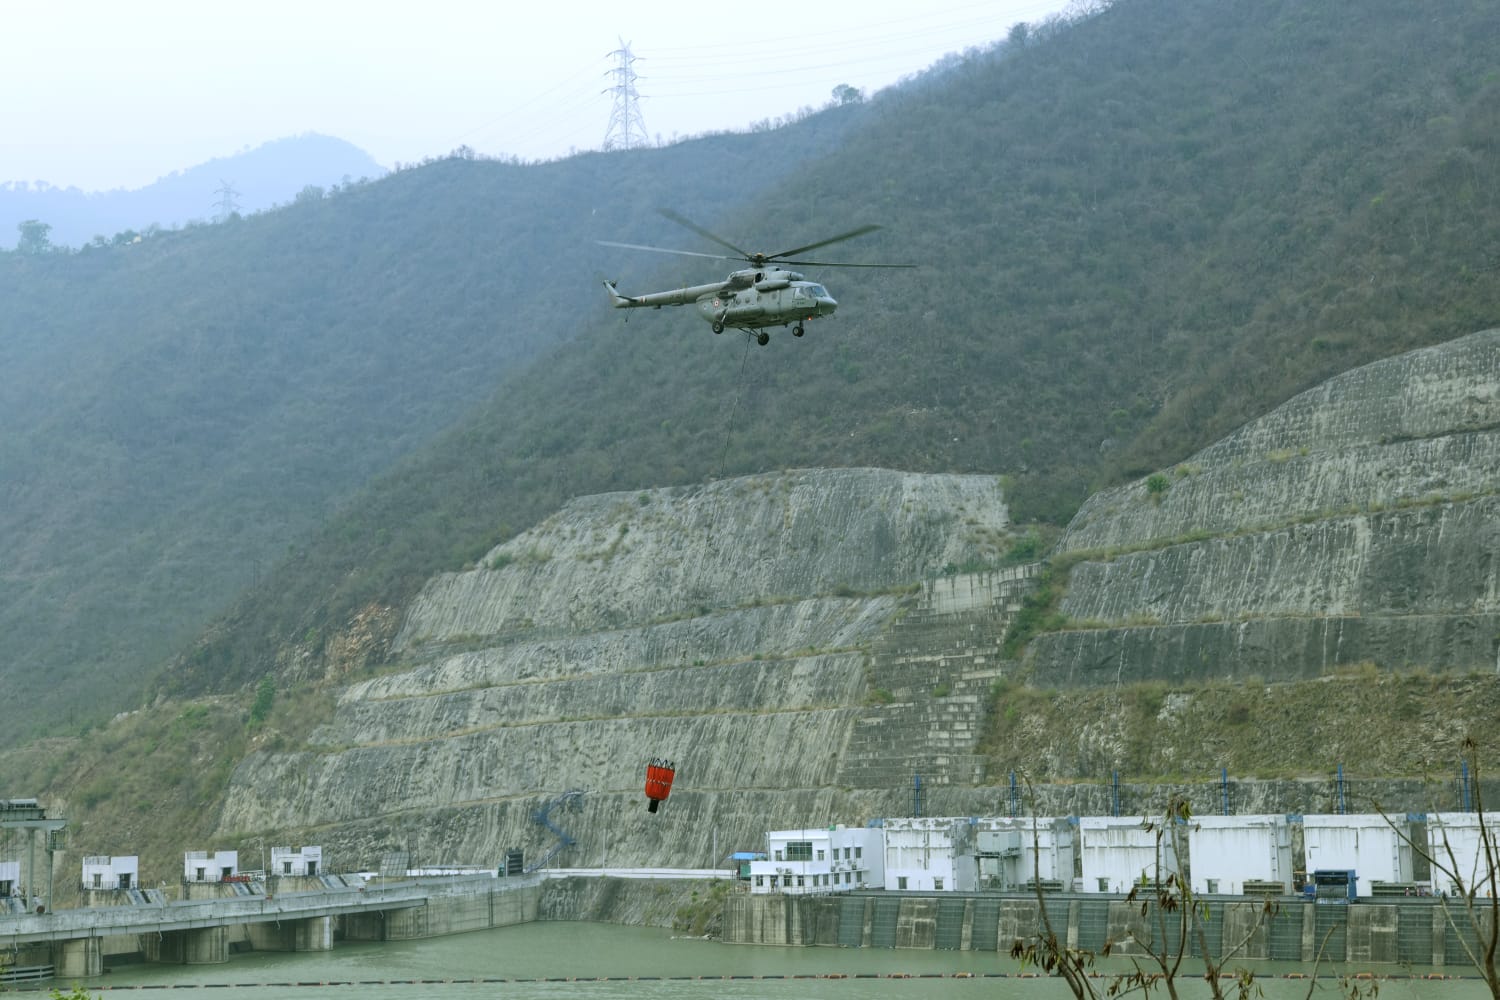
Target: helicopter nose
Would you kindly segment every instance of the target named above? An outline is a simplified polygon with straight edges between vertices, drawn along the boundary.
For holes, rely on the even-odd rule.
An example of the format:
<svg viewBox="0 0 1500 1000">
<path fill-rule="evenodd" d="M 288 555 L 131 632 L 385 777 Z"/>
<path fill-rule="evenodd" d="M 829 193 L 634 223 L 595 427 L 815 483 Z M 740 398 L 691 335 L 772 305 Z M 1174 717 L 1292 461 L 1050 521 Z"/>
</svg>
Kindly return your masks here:
<svg viewBox="0 0 1500 1000">
<path fill-rule="evenodd" d="M 833 313 L 837 307 L 837 302 L 831 296 L 824 294 L 817 299 L 817 313 L 820 315 L 828 315 Z"/>
</svg>

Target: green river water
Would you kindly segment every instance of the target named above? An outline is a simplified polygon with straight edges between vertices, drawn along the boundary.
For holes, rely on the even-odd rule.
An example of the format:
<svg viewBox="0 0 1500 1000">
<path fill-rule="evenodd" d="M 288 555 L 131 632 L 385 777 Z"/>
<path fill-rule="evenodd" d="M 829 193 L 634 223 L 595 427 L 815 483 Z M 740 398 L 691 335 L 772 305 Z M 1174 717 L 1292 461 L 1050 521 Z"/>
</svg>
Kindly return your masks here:
<svg viewBox="0 0 1500 1000">
<path fill-rule="evenodd" d="M 108 1000 L 115 994 L 146 997 L 171 988 L 174 999 L 303 1000 L 474 1000 L 479 997 L 680 1000 L 714 997 L 770 1000 L 896 998 L 903 1000 L 957 1000 L 980 997 L 1025 1000 L 1072 1000 L 1060 981 L 1019 978 L 1020 967 L 1006 956 L 982 952 L 744 946 L 674 936 L 665 930 L 590 923 L 541 922 L 428 940 L 387 943 L 338 943 L 332 952 L 295 954 L 263 952 L 234 954 L 228 964 L 209 966 L 122 965 L 82 985 Z M 1393 977 L 1379 982 L 1379 1000 L 1485 1000 L 1489 994 L 1476 979 L 1424 981 L 1399 968 L 1376 970 Z M 1340 1000 L 1336 979 L 1309 981 L 1283 978 L 1295 967 L 1267 967 L 1260 982 L 1266 1000 Z M 1202 983 L 1194 980 L 1180 987 L 1184 999 L 1210 996 Z"/>
</svg>

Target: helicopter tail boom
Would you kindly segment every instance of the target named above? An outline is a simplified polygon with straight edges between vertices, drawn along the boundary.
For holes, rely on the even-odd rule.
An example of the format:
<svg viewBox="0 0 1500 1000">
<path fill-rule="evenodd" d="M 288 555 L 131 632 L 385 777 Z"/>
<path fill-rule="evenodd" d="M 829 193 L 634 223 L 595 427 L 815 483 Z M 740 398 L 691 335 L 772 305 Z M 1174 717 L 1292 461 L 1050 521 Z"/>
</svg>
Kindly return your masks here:
<svg viewBox="0 0 1500 1000">
<path fill-rule="evenodd" d="M 627 296 L 618 292 L 615 282 L 605 281 L 604 283 L 610 295 L 612 305 L 617 308 L 677 306 L 691 304 L 706 295 L 715 294 L 727 287 L 728 281 L 682 288 L 663 292 L 648 293 L 640 296 Z"/>
</svg>

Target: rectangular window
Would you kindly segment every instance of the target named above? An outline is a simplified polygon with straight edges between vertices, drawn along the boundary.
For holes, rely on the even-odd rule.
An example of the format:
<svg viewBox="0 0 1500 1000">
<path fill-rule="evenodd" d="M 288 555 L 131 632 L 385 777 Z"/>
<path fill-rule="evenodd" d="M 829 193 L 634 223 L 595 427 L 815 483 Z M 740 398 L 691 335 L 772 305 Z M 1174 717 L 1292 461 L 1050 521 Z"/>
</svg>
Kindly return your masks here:
<svg viewBox="0 0 1500 1000">
<path fill-rule="evenodd" d="M 852 884 L 852 872 L 844 872 L 844 880 L 845 884 Z"/>
<path fill-rule="evenodd" d="M 821 861 L 825 860 L 825 850 L 820 848 L 816 853 L 817 860 Z"/>
<path fill-rule="evenodd" d="M 813 853 L 812 843 L 808 841 L 799 841 L 797 842 L 788 842 L 786 848 L 786 861 L 812 861 Z"/>
<path fill-rule="evenodd" d="M 805 887 L 804 876 L 799 874 L 796 878 L 797 878 L 797 888 Z"/>
<path fill-rule="evenodd" d="M 92 875 L 93 881 L 93 888 L 98 889 L 102 887 L 102 874 L 97 872 Z"/>
<path fill-rule="evenodd" d="M 779 861 L 784 860 L 783 855 L 783 850 L 777 849 L 774 853 L 774 860 Z"/>
<path fill-rule="evenodd" d="M 944 887 L 944 878 L 938 877 L 934 879 L 934 891 L 943 891 Z"/>
<path fill-rule="evenodd" d="M 201 882 L 205 881 L 206 869 L 202 867 L 195 868 L 196 876 L 196 881 Z"/>
<path fill-rule="evenodd" d="M 854 849 L 854 857 L 858 859 L 862 858 L 862 847 L 857 845 Z"/>
<path fill-rule="evenodd" d="M 907 889 L 907 876 L 898 876 L 897 880 L 898 884 L 897 886 L 898 890 L 903 890 Z"/>
<path fill-rule="evenodd" d="M 283 875 L 289 875 L 292 873 L 292 862 L 288 861 L 283 861 Z"/>
<path fill-rule="evenodd" d="M 755 885 L 758 887 L 763 887 L 765 883 L 764 882 L 764 874 L 757 874 L 755 877 Z"/>
</svg>

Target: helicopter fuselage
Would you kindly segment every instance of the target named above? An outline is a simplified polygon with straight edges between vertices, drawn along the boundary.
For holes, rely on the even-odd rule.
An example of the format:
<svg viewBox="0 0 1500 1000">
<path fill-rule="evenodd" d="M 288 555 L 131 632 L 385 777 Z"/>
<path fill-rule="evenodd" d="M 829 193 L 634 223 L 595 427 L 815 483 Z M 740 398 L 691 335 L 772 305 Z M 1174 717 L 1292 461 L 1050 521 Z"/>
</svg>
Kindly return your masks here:
<svg viewBox="0 0 1500 1000">
<path fill-rule="evenodd" d="M 786 264 L 820 267 L 911 268 L 908 264 L 833 262 L 803 258 L 804 253 L 861 236 L 880 228 L 871 223 L 829 238 L 775 253 L 748 252 L 668 209 L 659 210 L 665 217 L 734 253 L 735 257 L 637 244 L 597 241 L 601 246 L 722 260 L 741 260 L 752 266 L 731 272 L 725 281 L 636 296 L 621 295 L 614 282 L 605 281 L 614 308 L 660 307 L 693 304 L 717 335 L 727 328 L 743 329 L 763 346 L 769 342 L 766 326 L 790 326 L 795 337 L 804 336 L 804 322 L 834 313 L 838 304 L 821 284 L 805 280 L 803 274 L 787 269 Z"/>
<path fill-rule="evenodd" d="M 750 330 L 773 326 L 786 326 L 833 314 L 838 305 L 822 285 L 804 280 L 800 273 L 778 269 L 735 271 L 719 290 L 696 298 L 697 311 L 705 320 L 716 326 Z"/>
<path fill-rule="evenodd" d="M 798 332 L 805 321 L 833 314 L 838 304 L 821 284 L 804 280 L 802 273 L 772 267 L 734 271 L 722 282 L 636 296 L 621 295 L 612 284 L 607 283 L 615 308 L 661 307 L 667 305 L 695 305 L 699 314 L 719 332 L 726 328 L 756 330 L 767 327 L 796 325 Z"/>
</svg>

